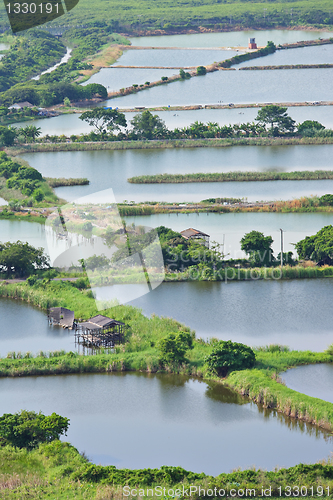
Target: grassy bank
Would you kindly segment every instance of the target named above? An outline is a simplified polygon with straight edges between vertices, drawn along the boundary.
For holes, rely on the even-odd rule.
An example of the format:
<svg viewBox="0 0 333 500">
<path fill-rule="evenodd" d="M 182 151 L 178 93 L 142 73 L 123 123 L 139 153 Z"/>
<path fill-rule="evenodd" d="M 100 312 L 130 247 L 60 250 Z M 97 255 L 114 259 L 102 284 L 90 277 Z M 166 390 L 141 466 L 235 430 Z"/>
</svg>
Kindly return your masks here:
<svg viewBox="0 0 333 500">
<path fill-rule="evenodd" d="M 232 489 L 232 496 L 240 499 L 246 490 L 250 496 L 258 498 L 263 496 L 262 489 L 271 489 L 271 496 L 276 498 L 288 496 L 288 492 L 302 488 L 303 496 L 326 497 L 328 487 L 330 492 L 333 487 L 333 466 L 331 462 L 308 465 L 299 464 L 293 467 L 268 471 L 253 468 L 243 471 L 238 469 L 230 473 L 222 473 L 215 477 L 204 474 L 187 471 L 180 467 L 164 466 L 159 469 L 119 469 L 113 466 L 102 466 L 92 464 L 69 443 L 55 441 L 51 443 L 41 444 L 38 449 L 29 451 L 8 446 L 0 448 L 0 460 L 3 465 L 0 477 L 1 499 L 6 500 L 36 498 L 64 500 L 107 500 L 124 498 L 122 487 L 130 484 L 130 490 L 139 486 L 145 489 L 157 486 L 166 487 L 166 494 L 162 497 L 152 490 L 149 498 L 173 498 L 171 490 L 167 495 L 169 488 L 180 491 L 180 498 L 185 497 L 196 500 L 200 497 L 194 488 L 226 490 L 226 495 Z M 203 495 L 199 498 L 209 498 L 209 495 Z M 187 492 L 183 496 L 183 487 Z M 189 486 L 194 487 L 189 493 Z M 304 495 L 307 487 L 308 494 Z"/>
<path fill-rule="evenodd" d="M 89 180 L 86 178 L 52 178 L 46 177 L 45 179 L 49 185 L 50 187 L 54 188 L 59 187 L 70 186 L 89 185 Z"/>
<path fill-rule="evenodd" d="M 333 171 L 315 170 L 317 171 L 272 172 L 266 172 L 238 171 L 222 173 L 206 173 L 184 174 L 163 174 L 138 176 L 127 179 L 128 183 L 139 184 L 172 183 L 185 183 L 208 182 L 239 182 L 289 180 L 314 180 L 333 179 Z"/>
<path fill-rule="evenodd" d="M 168 272 L 165 276 L 165 281 L 173 281 L 177 282 L 182 281 L 239 281 L 272 280 L 305 279 L 328 278 L 333 277 L 333 266 L 311 267 L 304 267 L 301 265 L 292 266 L 286 265 L 281 269 L 280 267 L 241 268 L 227 267 L 223 269 L 213 270 L 210 266 L 202 267 L 192 266 L 181 272 Z"/>
<path fill-rule="evenodd" d="M 163 149 L 186 148 L 217 147 L 228 147 L 236 145 L 253 146 L 301 145 L 314 145 L 333 144 L 333 137 L 321 137 L 311 138 L 303 137 L 283 138 L 257 137 L 251 138 L 246 138 L 189 139 L 163 140 L 150 140 L 99 142 L 83 142 L 61 143 L 39 143 L 27 144 L 5 148 L 6 152 L 11 155 L 15 155 L 33 152 L 77 151 L 102 150 L 148 149 Z"/>
<path fill-rule="evenodd" d="M 272 378 L 271 375 L 257 369 L 245 370 L 231 373 L 226 381 L 228 386 L 245 396 L 249 397 L 258 404 L 262 405 L 266 408 L 273 409 L 288 416 L 293 417 L 332 431 L 333 429 L 333 405 L 320 399 L 310 397 L 292 390 Z"/>
</svg>

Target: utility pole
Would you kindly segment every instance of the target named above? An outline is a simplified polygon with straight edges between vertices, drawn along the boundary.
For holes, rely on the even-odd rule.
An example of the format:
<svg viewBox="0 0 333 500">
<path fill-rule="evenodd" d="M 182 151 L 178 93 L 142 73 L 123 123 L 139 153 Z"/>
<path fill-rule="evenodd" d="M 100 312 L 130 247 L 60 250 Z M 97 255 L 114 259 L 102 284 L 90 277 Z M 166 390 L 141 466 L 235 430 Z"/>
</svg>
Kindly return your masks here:
<svg viewBox="0 0 333 500">
<path fill-rule="evenodd" d="M 281 236 L 281 250 L 280 257 L 281 265 L 281 269 L 283 266 L 283 229 L 280 228 Z"/>
</svg>

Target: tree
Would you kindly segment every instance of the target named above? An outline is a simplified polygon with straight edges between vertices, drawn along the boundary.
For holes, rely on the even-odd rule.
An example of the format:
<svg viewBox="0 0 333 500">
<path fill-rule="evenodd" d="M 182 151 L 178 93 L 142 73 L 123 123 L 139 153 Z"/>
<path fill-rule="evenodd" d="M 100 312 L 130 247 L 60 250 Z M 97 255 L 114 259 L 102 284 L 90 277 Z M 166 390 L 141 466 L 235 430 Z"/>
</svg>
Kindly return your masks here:
<svg viewBox="0 0 333 500">
<path fill-rule="evenodd" d="M 0 126 L 0 145 L 9 146 L 13 145 L 16 137 L 17 135 L 17 130 L 10 127 Z"/>
<path fill-rule="evenodd" d="M 307 120 L 298 125 L 298 129 L 297 130 L 298 134 L 305 136 L 312 136 L 316 135 L 317 131 L 324 130 L 325 128 L 322 124 L 317 121 L 313 120 Z"/>
<path fill-rule="evenodd" d="M 323 263 L 331 263 L 333 256 L 333 225 L 329 225 L 324 227 L 314 235 L 303 239 L 296 243 L 295 247 L 300 259 L 309 259 L 315 261 L 323 261 Z"/>
<path fill-rule="evenodd" d="M 30 450 L 36 447 L 43 442 L 50 442 L 54 440 L 59 439 L 61 434 L 66 434 L 69 426 L 69 419 L 54 413 L 46 417 L 42 412 L 37 413 L 33 411 L 22 410 L 14 414 L 5 414 L 0 417 L 0 438 L 11 445 L 20 448 L 26 448 Z"/>
<path fill-rule="evenodd" d="M 276 136 L 288 133 L 294 132 L 295 126 L 295 122 L 292 118 L 287 115 L 287 108 L 274 105 L 267 105 L 259 110 L 257 117 L 254 119 L 259 122 L 259 124 L 265 127 L 268 126 L 270 127 L 268 131 L 272 136 Z"/>
<path fill-rule="evenodd" d="M 193 339 L 190 333 L 181 331 L 177 333 L 171 333 L 169 334 L 158 342 L 158 347 L 160 351 L 160 361 L 167 363 L 172 362 L 176 362 L 181 363 L 185 361 L 185 355 L 186 351 L 193 348 Z"/>
<path fill-rule="evenodd" d="M 198 76 L 201 76 L 206 74 L 206 72 L 207 72 L 205 67 L 203 66 L 198 66 L 196 72 Z"/>
<path fill-rule="evenodd" d="M 110 265 L 110 259 L 107 258 L 104 254 L 100 255 L 94 255 L 85 259 L 85 267 L 86 269 L 95 270 L 96 268 L 100 268 L 107 267 Z"/>
<path fill-rule="evenodd" d="M 23 135 L 27 142 L 31 142 L 29 141 L 35 142 L 36 138 L 38 138 L 41 134 L 41 128 L 33 125 L 29 125 L 24 128 L 20 128 L 19 130 L 19 134 L 20 133 Z"/>
<path fill-rule="evenodd" d="M 32 274 L 38 269 L 45 269 L 49 267 L 49 258 L 44 255 L 44 248 L 35 248 L 27 243 L 18 241 L 14 243 L 9 242 L 5 243 L 0 243 L 0 270 L 7 273 L 8 275 L 12 274 L 22 276 Z"/>
<path fill-rule="evenodd" d="M 241 343 L 234 342 L 230 341 L 220 341 L 216 343 L 210 355 L 205 358 L 205 362 L 207 363 L 209 371 L 220 376 L 226 376 L 229 371 L 239 370 L 251 368 L 255 365 L 255 354 L 251 348 Z"/>
<path fill-rule="evenodd" d="M 93 110 L 87 111 L 82 114 L 79 118 L 84 121 L 86 121 L 89 125 L 94 127 L 100 133 L 106 132 L 106 128 L 109 131 L 113 131 L 118 130 L 122 127 L 126 127 L 127 125 L 126 119 L 124 114 L 116 110 L 100 108 L 94 108 Z"/>
<path fill-rule="evenodd" d="M 273 251 L 271 247 L 273 240 L 271 236 L 267 236 L 265 237 L 263 233 L 254 230 L 249 233 L 245 234 L 241 241 L 240 240 L 242 250 L 249 254 L 251 260 L 253 264 L 258 265 L 268 265 L 274 260 Z"/>
<path fill-rule="evenodd" d="M 322 196 L 319 198 L 319 204 L 322 206 L 333 206 L 333 195 L 331 194 L 327 194 Z"/>
<path fill-rule="evenodd" d="M 167 134 L 167 129 L 163 120 L 157 115 L 153 115 L 148 109 L 144 111 L 134 116 L 134 117 L 131 121 L 133 128 L 133 132 L 138 138 L 151 139 L 159 137 L 163 137 Z"/>
</svg>

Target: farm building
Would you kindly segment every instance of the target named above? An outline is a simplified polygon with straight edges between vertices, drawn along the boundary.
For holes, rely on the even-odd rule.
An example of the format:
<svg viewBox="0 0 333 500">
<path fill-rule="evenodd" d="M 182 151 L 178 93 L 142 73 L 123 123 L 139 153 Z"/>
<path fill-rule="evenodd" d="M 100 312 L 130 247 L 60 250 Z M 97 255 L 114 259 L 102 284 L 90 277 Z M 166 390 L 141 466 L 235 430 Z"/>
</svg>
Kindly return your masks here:
<svg viewBox="0 0 333 500">
<path fill-rule="evenodd" d="M 102 315 L 97 315 L 84 322 L 78 324 L 75 332 L 76 342 L 92 347 L 112 347 L 117 343 L 122 343 L 125 323 L 120 322 Z"/>
<path fill-rule="evenodd" d="M 190 240 L 202 240 L 204 241 L 204 245 L 209 248 L 209 240 L 210 236 L 207 234 L 201 231 L 197 230 L 193 228 L 189 228 L 187 229 L 180 232 L 180 233 L 185 239 Z"/>
</svg>

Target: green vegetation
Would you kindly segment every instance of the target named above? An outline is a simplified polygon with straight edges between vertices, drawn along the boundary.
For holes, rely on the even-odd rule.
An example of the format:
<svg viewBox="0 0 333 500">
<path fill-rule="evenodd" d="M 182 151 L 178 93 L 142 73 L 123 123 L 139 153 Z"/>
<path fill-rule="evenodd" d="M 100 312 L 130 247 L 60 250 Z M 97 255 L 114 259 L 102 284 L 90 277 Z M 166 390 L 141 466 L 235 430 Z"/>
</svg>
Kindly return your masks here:
<svg viewBox="0 0 333 500">
<path fill-rule="evenodd" d="M 67 186 L 88 185 L 89 185 L 90 181 L 86 178 L 50 178 L 46 177 L 45 179 L 50 187 L 54 188 L 59 187 Z"/>
<path fill-rule="evenodd" d="M 249 255 L 249 259 L 252 265 L 256 266 L 269 265 L 274 259 L 273 255 L 273 251 L 271 247 L 273 240 L 271 236 L 264 236 L 264 234 L 258 231 L 253 230 L 249 233 L 245 234 L 240 241 L 242 250 Z"/>
<path fill-rule="evenodd" d="M 252 181 L 256 182 L 260 181 L 293 180 L 314 180 L 333 179 L 333 171 L 319 171 L 305 171 L 283 172 L 276 172 L 236 171 L 221 173 L 206 173 L 184 174 L 167 174 L 145 175 L 133 177 L 128 179 L 128 182 L 135 184 L 171 183 L 215 182 L 248 182 Z"/>
<path fill-rule="evenodd" d="M 256 360 L 254 351 L 249 347 L 243 344 L 230 341 L 218 341 L 214 346 L 212 351 L 209 356 L 207 356 L 205 360 L 207 364 L 209 372 L 216 374 L 221 377 L 225 377 L 228 373 L 228 372 L 242 370 L 248 368 L 253 368 Z"/>
<path fill-rule="evenodd" d="M 12 276 L 16 276 L 20 277 L 35 273 L 39 269 L 46 269 L 49 267 L 48 258 L 44 254 L 44 249 L 42 248 L 37 249 L 28 244 L 18 241 L 14 243 L 9 242 L 5 243 L 0 243 L 0 277 L 3 272 L 6 277 Z"/>
<path fill-rule="evenodd" d="M 287 114 L 287 107 L 282 107 L 275 105 L 267 105 L 259 110 L 257 116 L 255 120 L 267 130 L 267 126 L 269 135 L 274 136 L 278 136 L 283 135 L 289 133 L 293 133 L 295 128 L 295 121 L 290 118 Z"/>
<path fill-rule="evenodd" d="M 163 138 L 167 133 L 167 129 L 162 119 L 157 115 L 153 115 L 150 111 L 146 110 L 141 113 L 136 115 L 131 121 L 132 128 L 132 132 L 130 133 L 130 137 L 141 139 L 146 139 L 150 140 L 154 138 Z"/>
<path fill-rule="evenodd" d="M 219 67 L 225 68 L 229 68 L 234 65 L 240 64 L 242 62 L 262 57 L 273 53 L 276 51 L 276 47 L 274 43 L 268 40 L 267 46 L 253 52 L 248 52 L 241 54 L 237 55 L 218 64 Z"/>
<path fill-rule="evenodd" d="M 198 4 L 193 0 L 176 4 L 171 0 L 152 0 L 136 2 L 132 0 L 124 4 L 118 3 L 114 0 L 81 0 L 79 4 L 71 11 L 70 16 L 62 16 L 55 21 L 66 28 L 69 22 L 73 25 L 83 25 L 88 29 L 92 27 L 102 27 L 106 30 L 109 26 L 114 31 L 122 33 L 127 32 L 138 32 L 163 29 L 168 33 L 181 30 L 195 29 L 201 25 L 207 28 L 226 30 L 238 28 L 258 28 L 265 29 L 284 26 L 332 26 L 331 5 L 330 0 L 298 0 L 296 9 L 294 3 L 289 1 L 285 2 L 280 1 L 272 2 L 263 1 L 253 2 L 243 2 L 239 0 L 230 0 L 226 3 L 217 3 L 213 0 L 209 0 L 203 4 Z M 8 27 L 8 21 L 3 8 L 0 20 L 3 27 Z M 107 22 L 110 18 L 110 12 L 112 12 L 112 20 Z"/>
<path fill-rule="evenodd" d="M 69 419 L 60 416 L 55 413 L 49 416 L 45 416 L 42 412 L 37 413 L 33 411 L 20 410 L 22 411 L 14 414 L 5 414 L 0 417 L 0 446 L 9 444 L 14 447 L 21 448 L 25 448 L 29 450 L 38 447 L 40 443 L 48 443 L 61 438 L 59 437 L 67 432 L 69 424 Z"/>
<path fill-rule="evenodd" d="M 29 30 L 28 34 L 20 34 L 12 44 L 9 52 L 1 59 L 0 66 L 0 92 L 4 92 L 14 85 L 30 79 L 41 72 L 59 61 L 66 51 L 66 49 L 62 42 L 45 31 L 37 30 Z M 23 99 L 17 99 L 20 101 L 29 101 L 28 97 Z"/>
<path fill-rule="evenodd" d="M 162 339 L 157 343 L 160 353 L 160 359 L 162 363 L 183 363 L 186 361 L 185 354 L 189 349 L 193 349 L 193 343 L 194 333 L 192 335 L 188 332 L 181 331 L 175 334 L 171 333 Z"/>
<path fill-rule="evenodd" d="M 150 488 L 157 486 L 168 489 L 189 491 L 189 486 L 229 491 L 232 488 L 240 493 L 237 498 L 246 490 L 251 491 L 251 497 L 262 497 L 262 488 L 271 492 L 272 498 L 281 497 L 279 488 L 288 493 L 287 485 L 296 493 L 297 488 L 304 494 L 306 487 L 310 498 L 313 487 L 314 495 L 324 497 L 327 493 L 326 488 L 333 489 L 333 466 L 331 462 L 323 462 L 315 464 L 300 464 L 294 467 L 265 471 L 260 469 L 236 470 L 230 473 L 222 473 L 215 477 L 200 473 L 194 473 L 179 467 L 163 466 L 159 469 L 140 469 L 136 470 L 118 469 L 113 466 L 93 465 L 70 444 L 55 440 L 50 443 L 43 443 L 36 449 L 29 451 L 8 446 L 0 448 L 0 462 L 4 465 L 0 479 L 1 496 L 3 500 L 9 500 L 31 498 L 39 498 L 63 500 L 106 500 L 122 497 L 124 492 L 121 488 L 127 485 L 129 491 Z M 198 496 L 193 489 L 188 498 L 194 499 Z M 150 498 L 162 498 L 155 495 Z"/>
<path fill-rule="evenodd" d="M 97 133 L 102 134 L 106 134 L 107 131 L 112 132 L 119 129 L 121 127 L 126 127 L 126 121 L 124 113 L 120 113 L 116 110 L 100 108 L 96 108 L 89 111 L 84 112 L 79 118 L 84 121 L 85 121 L 91 126 L 95 127 Z"/>
<path fill-rule="evenodd" d="M 44 181 L 41 174 L 35 169 L 29 166 L 23 165 L 10 159 L 5 152 L 1 151 L 0 154 L 0 193 L 3 198 L 9 200 L 19 197 L 21 200 L 25 198 L 27 203 L 31 206 L 36 202 L 38 203 L 44 200 L 53 204 L 58 201 L 58 199 L 46 181 Z"/>
<path fill-rule="evenodd" d="M 331 265 L 333 261 L 333 225 L 328 225 L 323 228 L 314 235 L 306 238 L 302 240 L 295 244 L 295 247 L 301 259 L 306 259 L 323 262 L 322 263 Z"/>
</svg>

